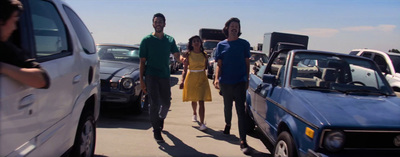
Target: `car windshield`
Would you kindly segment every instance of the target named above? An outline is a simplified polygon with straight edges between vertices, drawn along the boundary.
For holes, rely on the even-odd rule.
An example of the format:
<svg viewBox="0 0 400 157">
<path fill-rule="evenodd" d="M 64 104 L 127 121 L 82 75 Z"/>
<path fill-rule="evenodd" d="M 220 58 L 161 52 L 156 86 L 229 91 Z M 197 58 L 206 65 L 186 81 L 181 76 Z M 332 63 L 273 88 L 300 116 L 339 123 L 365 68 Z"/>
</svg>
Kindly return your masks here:
<svg viewBox="0 0 400 157">
<path fill-rule="evenodd" d="M 393 92 L 384 77 L 377 70 L 377 68 L 372 61 L 348 56 L 339 56 L 332 54 L 321 54 L 313 53 L 299 52 L 295 53 L 294 60 L 290 73 L 290 85 L 292 88 L 312 90 L 329 91 L 341 92 L 348 94 L 357 94 L 380 95 L 393 95 Z"/>
<path fill-rule="evenodd" d="M 391 59 L 396 72 L 396 73 L 400 73 L 400 55 L 389 55 L 390 59 Z"/>
<path fill-rule="evenodd" d="M 218 42 L 219 41 L 205 41 L 203 44 L 205 50 L 212 50 L 213 49 L 217 46 Z"/>
<path fill-rule="evenodd" d="M 98 49 L 98 53 L 100 57 L 100 61 L 101 60 L 119 61 L 128 62 L 139 63 L 140 60 L 139 55 L 139 49 L 135 47 L 114 46 L 98 46 L 97 49 Z"/>
</svg>

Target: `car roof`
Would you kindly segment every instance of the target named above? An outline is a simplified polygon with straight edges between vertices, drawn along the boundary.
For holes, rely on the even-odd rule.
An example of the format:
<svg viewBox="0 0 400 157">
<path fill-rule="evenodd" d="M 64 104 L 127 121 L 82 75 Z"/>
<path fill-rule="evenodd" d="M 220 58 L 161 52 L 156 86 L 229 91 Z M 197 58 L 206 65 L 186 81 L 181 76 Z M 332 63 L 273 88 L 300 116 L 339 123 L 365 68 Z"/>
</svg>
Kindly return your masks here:
<svg viewBox="0 0 400 157">
<path fill-rule="evenodd" d="M 379 53 L 385 53 L 385 52 L 377 50 L 364 48 L 365 49 L 354 49 L 350 51 L 367 51 Z"/>
<path fill-rule="evenodd" d="M 265 55 L 267 54 L 261 51 L 251 50 L 250 49 L 250 53 L 261 54 L 265 54 Z"/>
<path fill-rule="evenodd" d="M 400 56 L 400 53 L 388 52 L 387 54 L 391 56 Z"/>
<path fill-rule="evenodd" d="M 99 44 L 95 44 L 98 46 L 112 46 L 127 47 L 131 47 L 137 48 L 141 47 L 137 44 L 135 45 L 125 44 L 111 43 L 103 43 Z"/>
</svg>

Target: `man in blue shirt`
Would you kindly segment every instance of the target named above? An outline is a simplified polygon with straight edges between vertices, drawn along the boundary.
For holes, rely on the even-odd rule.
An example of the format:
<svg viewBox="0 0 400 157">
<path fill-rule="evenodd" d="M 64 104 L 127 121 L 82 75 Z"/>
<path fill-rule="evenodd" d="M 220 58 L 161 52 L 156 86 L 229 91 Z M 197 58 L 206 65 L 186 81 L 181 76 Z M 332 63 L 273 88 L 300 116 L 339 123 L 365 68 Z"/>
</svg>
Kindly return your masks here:
<svg viewBox="0 0 400 157">
<path fill-rule="evenodd" d="M 237 18 L 230 18 L 225 24 L 223 31 L 227 39 L 219 42 L 216 48 L 216 52 L 215 59 L 217 62 L 216 75 L 214 83 L 215 88 L 220 89 L 223 97 L 224 103 L 225 127 L 224 134 L 230 134 L 233 101 L 235 101 L 235 105 L 237 113 L 240 139 L 240 148 L 245 154 L 249 153 L 248 145 L 246 141 L 245 107 L 246 91 L 248 87 L 249 73 L 250 43 L 245 40 L 238 37 L 241 35 L 240 26 L 240 20 Z"/>
</svg>

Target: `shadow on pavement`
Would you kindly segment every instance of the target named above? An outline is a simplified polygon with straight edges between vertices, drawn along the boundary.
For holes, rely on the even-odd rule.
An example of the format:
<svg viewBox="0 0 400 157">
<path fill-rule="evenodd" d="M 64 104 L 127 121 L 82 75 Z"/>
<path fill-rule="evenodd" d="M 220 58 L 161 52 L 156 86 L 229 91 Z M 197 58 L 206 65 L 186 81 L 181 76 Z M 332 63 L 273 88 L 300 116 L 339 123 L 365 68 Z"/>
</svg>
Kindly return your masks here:
<svg viewBox="0 0 400 157">
<path fill-rule="evenodd" d="M 127 111 L 120 108 L 108 108 L 106 109 L 102 109 L 100 115 L 97 125 L 98 128 L 126 128 L 143 130 L 147 130 L 151 128 L 151 125 L 149 121 L 149 117 L 148 112 L 143 112 L 140 114 L 131 114 L 133 113 Z"/>
<path fill-rule="evenodd" d="M 189 146 L 184 143 L 179 139 L 178 138 L 167 131 L 162 131 L 173 143 L 173 145 L 171 145 L 167 143 L 163 143 L 159 144 L 159 149 L 167 153 L 171 156 L 189 156 L 193 157 L 197 156 L 204 157 L 217 157 L 217 155 L 211 154 L 207 154 L 200 152 L 199 152 L 195 149 Z"/>
<path fill-rule="evenodd" d="M 210 128 L 206 128 L 208 129 L 204 131 L 201 131 L 209 135 L 203 136 L 196 136 L 199 138 L 209 137 L 219 140 L 225 141 L 238 146 L 238 149 L 240 149 L 239 147 L 240 143 L 240 139 L 235 135 L 225 135 L 222 130 L 216 131 Z M 257 157 L 268 157 L 273 155 L 262 152 L 258 151 L 255 149 L 251 147 L 251 145 L 249 146 L 250 152 L 248 155 L 248 156 Z M 255 130 L 250 136 L 260 139 L 263 143 L 267 142 L 268 143 L 267 139 L 264 137 L 266 139 L 263 139 L 263 138 L 259 131 Z M 192 127 L 198 129 L 199 129 L 199 127 L 195 126 Z M 270 150 L 269 148 L 268 150 Z"/>
<path fill-rule="evenodd" d="M 239 146 L 240 142 L 239 143 L 239 138 L 235 135 L 230 134 L 230 135 L 223 134 L 223 132 L 222 130 L 218 131 L 216 131 L 211 128 L 207 128 L 207 130 L 201 132 L 203 132 L 209 135 L 202 136 L 198 136 L 196 137 L 201 138 L 208 137 L 213 138 L 217 140 L 225 141 Z M 199 129 L 199 127 L 195 126 L 191 126 L 194 128 Z"/>
</svg>

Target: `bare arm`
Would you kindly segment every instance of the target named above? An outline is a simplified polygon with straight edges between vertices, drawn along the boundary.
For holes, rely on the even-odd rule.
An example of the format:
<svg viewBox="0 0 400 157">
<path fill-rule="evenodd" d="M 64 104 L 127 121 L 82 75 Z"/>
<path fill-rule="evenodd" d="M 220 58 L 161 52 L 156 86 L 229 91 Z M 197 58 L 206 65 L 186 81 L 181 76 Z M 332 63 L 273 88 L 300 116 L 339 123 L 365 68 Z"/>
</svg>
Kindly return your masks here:
<svg viewBox="0 0 400 157">
<path fill-rule="evenodd" d="M 250 74 L 249 76 L 250 68 L 250 62 L 249 58 L 245 58 L 246 67 L 247 71 L 247 75 L 246 88 L 247 89 L 249 85 L 249 78 Z"/>
<path fill-rule="evenodd" d="M 48 86 L 47 81 L 44 75 L 44 71 L 42 69 L 36 68 L 21 68 L 10 64 L 4 63 L 0 63 L 0 73 L 8 76 L 22 83 L 35 88 L 42 88 Z"/>
<path fill-rule="evenodd" d="M 183 70 L 182 77 L 182 81 L 180 85 L 180 89 L 183 89 L 186 76 L 188 67 L 189 66 L 189 62 L 187 58 L 185 58 L 183 62 L 184 69 Z"/>
<path fill-rule="evenodd" d="M 144 94 L 148 93 L 147 92 L 145 83 L 143 77 L 144 79 L 144 74 L 145 68 L 146 58 L 140 58 L 140 70 L 139 68 L 140 72 L 139 77 L 141 88 Z"/>
<path fill-rule="evenodd" d="M 223 61 L 219 59 L 218 61 L 217 59 L 217 66 L 215 70 L 215 74 L 214 85 L 216 89 L 220 89 L 219 83 L 219 79 L 221 72 L 222 62 Z"/>
<path fill-rule="evenodd" d="M 182 63 L 184 59 L 185 58 L 181 57 L 179 52 L 177 52 L 173 53 L 173 54 L 176 61 Z"/>
</svg>

